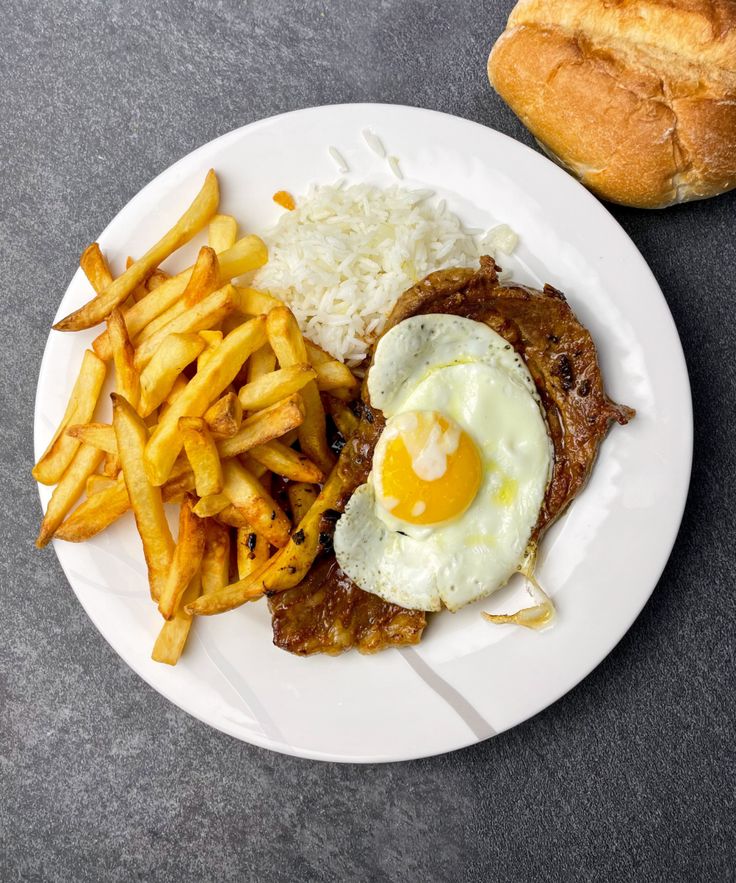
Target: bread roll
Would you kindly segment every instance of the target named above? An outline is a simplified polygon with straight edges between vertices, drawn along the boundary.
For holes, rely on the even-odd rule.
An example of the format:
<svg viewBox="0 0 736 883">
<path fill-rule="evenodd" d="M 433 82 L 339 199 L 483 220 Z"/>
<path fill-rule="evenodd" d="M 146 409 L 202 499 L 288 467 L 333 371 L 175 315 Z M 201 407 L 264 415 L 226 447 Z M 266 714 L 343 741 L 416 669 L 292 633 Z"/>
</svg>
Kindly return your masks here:
<svg viewBox="0 0 736 883">
<path fill-rule="evenodd" d="M 602 198 L 633 206 L 655 208 L 712 196 L 736 187 L 736 2 L 732 0 L 520 0 L 512 12 L 506 28 L 489 55 L 488 72 L 492 85 L 550 154 Z"/>
</svg>

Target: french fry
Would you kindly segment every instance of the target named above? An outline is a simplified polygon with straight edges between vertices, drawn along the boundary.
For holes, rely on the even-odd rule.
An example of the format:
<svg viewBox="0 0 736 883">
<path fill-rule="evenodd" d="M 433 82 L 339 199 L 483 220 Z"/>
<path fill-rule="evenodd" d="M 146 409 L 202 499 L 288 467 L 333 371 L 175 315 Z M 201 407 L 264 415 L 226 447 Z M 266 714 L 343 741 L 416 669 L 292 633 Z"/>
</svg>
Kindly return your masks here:
<svg viewBox="0 0 736 883">
<path fill-rule="evenodd" d="M 331 416 L 338 430 L 346 441 L 351 437 L 358 427 L 358 418 L 348 406 L 343 402 L 331 396 L 324 396 L 323 399 L 327 411 Z"/>
<path fill-rule="evenodd" d="M 88 477 L 85 484 L 85 491 L 88 498 L 102 492 L 108 490 L 116 485 L 117 479 L 96 473 Z"/>
<path fill-rule="evenodd" d="M 269 471 L 267 467 L 249 457 L 248 454 L 242 454 L 237 457 L 247 470 L 262 482 L 268 491 L 269 487 L 267 485 L 268 475 Z"/>
<path fill-rule="evenodd" d="M 208 245 L 217 253 L 223 252 L 232 247 L 237 238 L 237 222 L 235 218 L 231 216 L 222 214 L 216 214 L 210 222 L 208 229 Z"/>
<path fill-rule="evenodd" d="M 276 307 L 283 306 L 283 302 L 274 296 L 262 291 L 247 287 L 237 287 L 237 296 L 238 310 L 244 314 L 253 316 L 255 315 L 266 314 L 272 309 Z"/>
<path fill-rule="evenodd" d="M 147 285 L 149 280 L 146 281 L 138 285 L 133 291 L 126 301 L 122 304 L 120 308 L 123 313 L 127 312 L 133 306 L 140 300 L 147 295 L 148 291 Z M 126 260 L 126 270 L 130 268 L 136 261 L 129 255 Z"/>
<path fill-rule="evenodd" d="M 258 445 L 248 450 L 248 456 L 266 467 L 274 473 L 297 482 L 319 483 L 323 480 L 324 476 L 321 470 L 309 458 L 276 440 L 273 440 L 263 445 Z"/>
<path fill-rule="evenodd" d="M 264 375 L 274 371 L 276 367 L 276 356 L 268 343 L 253 353 L 247 363 L 247 379 L 249 384 Z"/>
<path fill-rule="evenodd" d="M 205 340 L 198 333 L 172 333 L 164 339 L 140 375 L 141 394 L 139 413 L 145 417 L 154 411 L 166 398 L 172 390 L 177 379 L 186 366 L 196 359 L 205 347 Z"/>
<path fill-rule="evenodd" d="M 125 314 L 126 325 L 130 337 L 134 342 L 146 326 L 167 310 L 183 296 L 192 275 L 193 266 L 181 273 L 166 280 Z M 257 269 L 265 264 L 268 256 L 267 247 L 258 236 L 250 235 L 239 240 L 232 248 L 218 256 L 221 286 L 246 272 Z M 111 359 L 109 336 L 105 332 L 93 341 L 93 349 L 102 360 Z"/>
<path fill-rule="evenodd" d="M 317 488 L 310 484 L 301 482 L 290 482 L 287 486 L 287 493 L 292 513 L 292 520 L 294 524 L 299 525 L 317 498 L 319 492 Z"/>
<path fill-rule="evenodd" d="M 223 490 L 223 473 L 216 445 L 203 418 L 197 417 L 181 417 L 178 422 L 178 426 L 186 453 L 195 476 L 195 487 L 197 495 L 201 497 L 218 494 Z"/>
<path fill-rule="evenodd" d="M 260 410 L 273 404 L 291 394 L 299 391 L 316 376 L 315 371 L 306 363 L 297 363 L 290 366 L 264 374 L 242 386 L 238 394 L 239 401 L 244 410 Z"/>
<path fill-rule="evenodd" d="M 333 356 L 317 345 L 308 339 L 304 338 L 307 353 L 307 357 L 310 364 L 316 368 L 318 366 L 334 360 Z"/>
<path fill-rule="evenodd" d="M 111 486 L 93 494 L 88 491 L 88 498 L 82 502 L 59 528 L 56 533 L 56 538 L 71 542 L 83 542 L 101 532 L 130 509 L 130 500 L 122 473 Z M 92 475 L 89 480 L 103 477 Z"/>
<path fill-rule="evenodd" d="M 145 459 L 147 472 L 153 484 L 160 485 L 165 482 L 182 445 L 182 441 L 178 431 L 178 421 L 181 416 L 202 416 L 212 401 L 217 398 L 232 381 L 246 358 L 257 348 L 265 343 L 265 319 L 258 316 L 231 332 L 219 347 L 209 363 L 191 379 L 181 394 L 162 416 L 147 445 Z"/>
<path fill-rule="evenodd" d="M 281 401 L 244 419 L 237 433 L 232 437 L 219 440 L 217 446 L 221 459 L 238 455 L 257 445 L 266 443 L 301 425 L 304 418 L 304 407 L 299 393 L 295 393 Z"/>
<path fill-rule="evenodd" d="M 230 551 L 231 542 L 228 528 L 209 518 L 205 523 L 205 544 L 201 567 L 202 587 L 202 593 L 208 594 L 218 591 L 226 586 L 229 581 Z"/>
<path fill-rule="evenodd" d="M 236 434 L 242 424 L 243 410 L 236 393 L 228 392 L 207 409 L 204 415 L 204 419 L 214 437 L 219 438 L 228 438 Z"/>
<path fill-rule="evenodd" d="M 61 524 L 65 517 L 84 491 L 87 479 L 96 471 L 103 457 L 103 452 L 96 448 L 83 444 L 77 451 L 53 492 L 43 519 L 36 542 L 38 548 L 45 547 Z"/>
<path fill-rule="evenodd" d="M 159 409 L 159 423 L 162 420 L 166 412 L 175 401 L 182 395 L 188 384 L 188 379 L 184 374 L 180 374 L 176 379 L 170 391 L 161 405 Z"/>
<path fill-rule="evenodd" d="M 335 460 L 327 444 L 325 415 L 316 382 L 312 380 L 299 391 L 304 403 L 305 411 L 304 421 L 299 428 L 299 440 L 302 451 L 326 473 L 331 470 Z M 271 310 L 267 317 L 267 329 L 268 339 L 282 368 L 307 361 L 307 350 L 296 320 L 290 310 L 284 305 Z"/>
<path fill-rule="evenodd" d="M 66 434 L 66 428 L 73 424 L 86 423 L 91 420 L 106 376 L 106 365 L 91 350 L 85 350 L 80 371 L 71 393 L 64 415 L 47 448 L 32 470 L 33 477 L 40 483 L 48 485 L 56 484 L 61 478 L 79 448 L 80 440 Z"/>
<path fill-rule="evenodd" d="M 68 435 L 86 444 L 90 445 L 108 453 L 117 455 L 117 442 L 114 430 L 111 424 L 97 423 L 87 423 L 85 424 L 75 424 L 68 427 L 66 431 Z"/>
<path fill-rule="evenodd" d="M 140 397 L 140 381 L 138 369 L 134 363 L 134 349 L 129 339 L 126 326 L 120 311 L 116 307 L 107 318 L 108 333 L 110 337 L 116 383 L 116 391 L 126 399 L 133 408 L 137 410 Z"/>
<path fill-rule="evenodd" d="M 111 485 L 92 494 L 89 485 L 93 481 L 97 486 L 99 479 L 109 483 L 110 479 L 100 475 L 92 475 L 87 481 L 87 490 L 88 498 L 80 504 L 55 533 L 56 538 L 72 542 L 82 542 L 103 531 L 130 509 L 130 500 L 122 472 Z M 163 502 L 176 502 L 185 494 L 194 491 L 194 476 L 185 457 L 182 464 L 185 468 L 174 474 L 176 469 L 172 471 L 172 476 L 162 490 Z"/>
<path fill-rule="evenodd" d="M 201 301 L 172 320 L 153 335 L 147 338 L 135 349 L 135 365 L 141 371 L 150 361 L 167 336 L 173 333 L 185 333 L 196 332 L 208 328 L 217 323 L 225 316 L 234 309 L 232 296 L 233 288 L 229 283 L 206 297 Z"/>
<path fill-rule="evenodd" d="M 149 293 L 162 285 L 166 281 L 171 278 L 170 274 L 158 268 L 148 277 L 145 286 L 147 293 Z"/>
<path fill-rule="evenodd" d="M 193 513 L 193 499 L 188 495 L 182 503 L 180 510 L 178 538 L 166 579 L 161 589 L 158 606 L 160 614 L 167 620 L 171 620 L 187 587 L 199 570 L 204 549 L 205 533 L 204 522 Z"/>
<path fill-rule="evenodd" d="M 229 499 L 224 493 L 216 493 L 210 495 L 204 496 L 199 499 L 193 509 L 194 513 L 200 518 L 207 518 L 218 514 L 232 504 Z"/>
<path fill-rule="evenodd" d="M 174 543 L 164 512 L 161 489 L 149 483 L 144 466 L 144 454 L 148 438 L 148 431 L 143 421 L 128 402 L 122 396 L 112 393 L 113 421 L 124 478 L 143 548 L 147 566 L 152 597 L 157 600 L 168 573 L 174 553 Z"/>
<path fill-rule="evenodd" d="M 140 347 L 143 341 L 153 336 L 175 319 L 183 314 L 190 308 L 221 287 L 218 261 L 214 251 L 205 245 L 200 250 L 187 285 L 181 297 L 170 307 L 145 326 L 135 340 L 136 347 Z"/>
<path fill-rule="evenodd" d="M 211 593 L 185 605 L 184 610 L 191 615 L 214 615 L 234 609 L 249 601 L 261 598 L 266 590 L 264 586 L 264 578 L 273 564 L 276 555 L 266 561 L 244 578 L 228 585 L 222 589 Z"/>
<path fill-rule="evenodd" d="M 155 661 L 171 665 L 176 665 L 184 649 L 191 627 L 193 617 L 185 611 L 184 606 L 194 601 L 200 596 L 202 589 L 202 579 L 200 573 L 196 573 L 189 582 L 172 617 L 164 623 L 154 644 L 151 657 Z"/>
<path fill-rule="evenodd" d="M 247 528 L 238 528 L 237 533 L 237 543 L 236 550 L 238 573 L 239 579 L 244 579 L 264 564 L 269 556 L 269 545 L 263 537 Z M 224 588 L 228 583 L 227 579 L 219 589 Z"/>
<path fill-rule="evenodd" d="M 202 370 L 217 348 L 222 342 L 224 336 L 221 330 L 203 330 L 199 332 L 206 344 L 205 348 L 197 359 L 197 371 Z"/>
<path fill-rule="evenodd" d="M 224 479 L 223 492 L 242 516 L 249 526 L 277 548 L 283 547 L 289 541 L 290 523 L 287 516 L 258 480 L 235 458 L 224 461 L 222 465 Z"/>
<path fill-rule="evenodd" d="M 94 242 L 85 249 L 80 258 L 80 266 L 85 274 L 92 287 L 97 295 L 101 294 L 112 282 L 113 278 L 108 264 L 97 242 Z"/>
<path fill-rule="evenodd" d="M 113 309 L 123 303 L 136 287 L 161 263 L 176 250 L 186 243 L 207 224 L 216 212 L 219 199 L 219 186 L 214 170 L 209 170 L 203 186 L 196 198 L 174 226 L 142 257 L 110 284 L 104 292 L 56 324 L 53 329 L 61 331 L 74 331 L 92 327 L 105 319 Z"/>
<path fill-rule="evenodd" d="M 317 385 L 320 392 L 341 389 L 349 390 L 352 392 L 356 391 L 358 386 L 358 381 L 346 365 L 336 360 L 328 360 L 330 361 L 320 363 L 315 367 L 316 373 Z"/>
<path fill-rule="evenodd" d="M 121 463 L 119 457 L 116 453 L 105 453 L 103 458 L 102 467 L 103 475 L 109 478 L 116 479 L 121 470 Z"/>
</svg>

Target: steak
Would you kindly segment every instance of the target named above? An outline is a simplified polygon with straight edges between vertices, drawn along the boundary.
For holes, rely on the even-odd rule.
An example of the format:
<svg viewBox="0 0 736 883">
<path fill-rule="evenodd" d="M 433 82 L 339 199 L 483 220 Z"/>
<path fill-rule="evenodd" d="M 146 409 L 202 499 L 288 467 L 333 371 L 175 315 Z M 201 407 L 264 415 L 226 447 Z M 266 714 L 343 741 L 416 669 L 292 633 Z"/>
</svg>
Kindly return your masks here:
<svg viewBox="0 0 736 883">
<path fill-rule="evenodd" d="M 532 537 L 535 541 L 560 516 L 583 487 L 593 466 L 599 446 L 613 420 L 624 425 L 635 415 L 633 410 L 612 401 L 605 393 L 594 344 L 588 331 L 578 321 L 561 292 L 547 284 L 541 292 L 521 285 L 502 285 L 498 279 L 498 268 L 490 257 L 482 257 L 479 270 L 453 269 L 434 272 L 401 295 L 388 320 L 384 333 L 404 319 L 417 315 L 435 313 L 454 314 L 485 323 L 510 343 L 527 366 L 535 382 L 546 417 L 554 449 L 553 471 Z M 359 426 L 343 448 L 336 466 L 343 491 L 339 505 L 332 518 L 322 519 L 323 551 L 302 583 L 269 599 L 275 645 L 302 656 L 318 652 L 337 654 L 354 646 L 362 652 L 374 652 L 388 647 L 419 643 L 426 623 L 426 613 L 398 607 L 360 589 L 342 572 L 331 551 L 330 539 L 335 521 L 356 488 L 365 482 L 371 468 L 373 451 L 384 424 L 381 413 L 371 408 L 365 384 Z"/>
</svg>

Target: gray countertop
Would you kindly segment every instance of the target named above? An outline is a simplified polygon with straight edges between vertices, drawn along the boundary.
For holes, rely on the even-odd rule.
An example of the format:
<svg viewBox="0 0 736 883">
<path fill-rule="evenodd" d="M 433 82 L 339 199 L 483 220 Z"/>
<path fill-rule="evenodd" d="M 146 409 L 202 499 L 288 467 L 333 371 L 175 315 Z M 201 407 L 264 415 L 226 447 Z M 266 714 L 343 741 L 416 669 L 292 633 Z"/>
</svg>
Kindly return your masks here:
<svg viewBox="0 0 736 883">
<path fill-rule="evenodd" d="M 614 652 L 576 689 L 536 718 L 495 739 L 458 753 L 422 761 L 373 767 L 329 765 L 281 756 L 235 741 L 189 717 L 150 689 L 112 651 L 79 606 L 50 548 L 41 554 L 32 548 L 41 508 L 30 474 L 35 383 L 50 322 L 81 251 L 141 187 L 179 157 L 223 132 L 264 116 L 325 102 L 380 101 L 426 106 L 480 121 L 531 144 L 530 136 L 486 84 L 485 59 L 512 3 L 424 3 L 417 0 L 309 2 L 305 0 L 73 3 L 8 0 L 0 27 L 0 135 L 3 181 L 1 218 L 0 403 L 3 610 L 0 631 L 0 879 L 10 880 L 573 880 L 726 880 L 734 875 L 734 640 L 736 336 L 734 317 L 736 194 L 659 213 L 612 209 L 650 264 L 667 297 L 684 344 L 694 395 L 696 448 L 691 494 L 675 551 L 648 606 Z"/>
</svg>

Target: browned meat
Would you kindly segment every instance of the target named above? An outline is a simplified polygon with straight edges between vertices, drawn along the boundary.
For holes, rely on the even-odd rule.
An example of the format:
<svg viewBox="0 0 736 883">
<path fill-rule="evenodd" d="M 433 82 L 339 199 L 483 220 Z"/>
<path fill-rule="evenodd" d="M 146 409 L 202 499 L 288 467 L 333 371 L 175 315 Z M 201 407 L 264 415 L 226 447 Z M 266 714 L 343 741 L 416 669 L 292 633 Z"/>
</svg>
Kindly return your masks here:
<svg viewBox="0 0 736 883">
<path fill-rule="evenodd" d="M 416 314 L 451 313 L 484 322 L 511 343 L 526 363 L 536 383 L 546 414 L 555 451 L 553 476 L 547 492 L 536 530 L 537 537 L 562 513 L 586 482 L 596 458 L 597 449 L 613 420 L 625 425 L 634 415 L 634 410 L 611 401 L 605 393 L 594 344 L 588 331 L 579 323 L 562 293 L 547 284 L 541 292 L 521 286 L 499 285 L 496 266 L 491 258 L 483 257 L 480 270 L 458 269 L 434 272 L 402 295 L 389 318 L 385 331 L 405 319 Z"/>
<path fill-rule="evenodd" d="M 409 610 L 388 603 L 376 596 L 360 589 L 343 573 L 332 555 L 326 555 L 317 561 L 300 585 L 270 598 L 274 641 L 277 646 L 299 655 L 307 655 L 318 652 L 336 655 L 354 646 L 363 653 L 371 653 L 393 646 L 401 646 L 419 643 L 427 620 L 424 611 Z"/>
<path fill-rule="evenodd" d="M 431 313 L 450 313 L 485 322 L 510 342 L 525 361 L 535 381 L 547 418 L 554 447 L 554 469 L 535 531 L 535 539 L 564 511 L 586 482 L 611 421 L 628 422 L 635 412 L 610 400 L 604 390 L 594 344 L 587 330 L 578 322 L 561 292 L 547 285 L 542 292 L 519 286 L 503 286 L 498 283 L 496 266 L 490 258 L 482 258 L 480 270 L 458 269 L 435 272 L 402 295 L 388 320 L 386 330 L 409 316 Z M 358 588 L 339 568 L 329 547 L 336 517 L 323 519 L 323 554 L 299 586 L 268 599 L 273 615 L 274 644 L 302 656 L 317 652 L 336 654 L 355 646 L 364 653 L 420 641 L 427 615 L 392 605 Z M 383 417 L 365 400 L 358 429 L 343 449 L 337 465 L 343 488 L 339 511 L 370 472 L 373 450 L 383 427 Z"/>
</svg>

